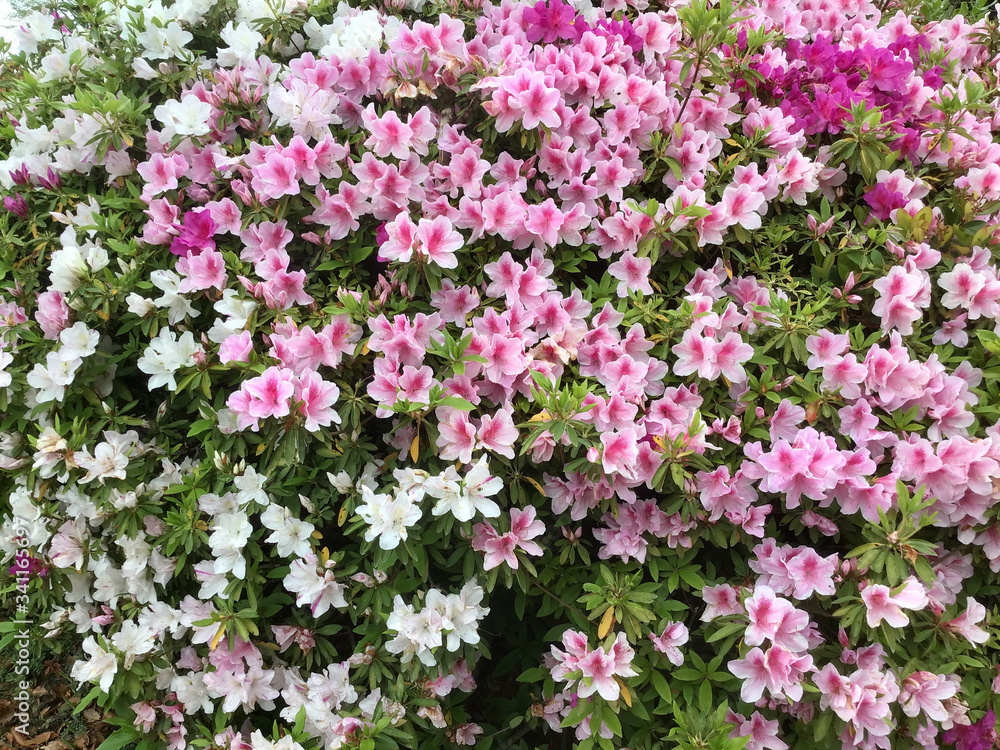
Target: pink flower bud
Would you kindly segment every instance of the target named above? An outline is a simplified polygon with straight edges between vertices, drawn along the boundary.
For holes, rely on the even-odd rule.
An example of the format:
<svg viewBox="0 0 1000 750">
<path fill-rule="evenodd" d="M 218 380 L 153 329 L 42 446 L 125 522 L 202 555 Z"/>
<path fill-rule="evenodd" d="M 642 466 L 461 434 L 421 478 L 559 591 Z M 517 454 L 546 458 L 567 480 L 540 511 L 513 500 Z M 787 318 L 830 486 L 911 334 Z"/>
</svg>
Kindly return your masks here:
<svg viewBox="0 0 1000 750">
<path fill-rule="evenodd" d="M 18 186 L 25 186 L 30 185 L 30 174 L 26 164 L 23 164 L 19 169 L 8 172 L 14 184 Z"/>
<path fill-rule="evenodd" d="M 13 196 L 5 196 L 3 202 L 6 210 L 22 219 L 27 218 L 29 210 L 28 204 L 23 197 L 19 195 Z"/>
<path fill-rule="evenodd" d="M 234 179 L 229 184 L 235 195 L 236 194 L 245 205 L 252 205 L 254 201 L 252 193 L 248 185 L 243 180 Z"/>
</svg>

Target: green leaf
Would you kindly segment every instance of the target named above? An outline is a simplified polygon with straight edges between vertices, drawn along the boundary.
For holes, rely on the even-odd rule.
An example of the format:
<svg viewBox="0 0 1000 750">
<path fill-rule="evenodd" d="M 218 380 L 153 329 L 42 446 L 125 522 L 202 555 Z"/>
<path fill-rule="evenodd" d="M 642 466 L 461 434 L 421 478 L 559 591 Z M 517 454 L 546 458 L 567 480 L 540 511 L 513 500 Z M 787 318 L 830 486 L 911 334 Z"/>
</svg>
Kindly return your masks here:
<svg viewBox="0 0 1000 750">
<path fill-rule="evenodd" d="M 622 737 L 622 727 L 619 719 L 613 711 L 605 710 L 602 714 L 602 718 L 604 722 L 611 730 L 615 736 Z"/>
<path fill-rule="evenodd" d="M 708 712 L 712 707 L 712 685 L 710 681 L 706 679 L 702 683 L 699 689 L 698 698 L 699 704 L 702 710 Z"/>
<path fill-rule="evenodd" d="M 714 633 L 706 639 L 706 642 L 710 642 L 710 643 L 722 640 L 738 632 L 743 632 L 746 628 L 745 624 L 737 623 L 731 623 L 721 627 L 718 631 Z"/>
<path fill-rule="evenodd" d="M 679 680 L 689 682 L 700 680 L 704 678 L 704 674 L 702 672 L 689 668 L 683 668 L 672 671 L 672 677 Z"/>
<path fill-rule="evenodd" d="M 549 671 L 543 668 L 538 667 L 529 669 L 522 673 L 517 679 L 518 682 L 541 682 L 549 676 Z"/>
<path fill-rule="evenodd" d="M 659 696 L 667 703 L 673 703 L 673 696 L 666 680 L 660 672 L 653 670 L 650 675 L 650 681 Z"/>
<path fill-rule="evenodd" d="M 73 714 L 76 715 L 82 712 L 94 699 L 103 694 L 103 692 L 99 686 L 94 686 L 74 709 Z"/>
<path fill-rule="evenodd" d="M 581 702 L 573 709 L 572 709 L 559 725 L 563 728 L 567 728 L 574 727 L 592 713 L 593 705 L 589 702 Z"/>
<path fill-rule="evenodd" d="M 190 437 L 212 429 L 216 424 L 215 420 L 209 419 L 202 419 L 194 422 L 186 435 Z"/>
<path fill-rule="evenodd" d="M 140 737 L 139 733 L 135 730 L 131 728 L 121 728 L 113 733 L 98 746 L 97 750 L 117 750 L 131 744 L 135 743 Z"/>
<path fill-rule="evenodd" d="M 442 406 L 447 406 L 462 411 L 471 411 L 475 409 L 475 405 L 460 397 L 454 396 L 450 396 L 437 403 Z"/>
</svg>

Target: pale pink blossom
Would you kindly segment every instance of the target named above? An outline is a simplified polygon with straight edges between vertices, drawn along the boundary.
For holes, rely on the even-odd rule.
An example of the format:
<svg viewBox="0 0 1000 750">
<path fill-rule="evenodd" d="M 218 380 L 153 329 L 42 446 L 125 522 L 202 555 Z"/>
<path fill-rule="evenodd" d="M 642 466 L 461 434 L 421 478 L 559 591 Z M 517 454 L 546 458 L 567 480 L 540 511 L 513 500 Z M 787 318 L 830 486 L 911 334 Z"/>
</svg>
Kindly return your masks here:
<svg viewBox="0 0 1000 750">
<path fill-rule="evenodd" d="M 684 661 L 683 655 L 678 647 L 688 642 L 689 636 L 688 630 L 683 623 L 675 622 L 668 622 L 662 634 L 658 636 L 650 632 L 648 636 L 652 642 L 655 650 L 664 654 L 669 661 L 676 666 L 681 666 Z"/>
<path fill-rule="evenodd" d="M 928 602 L 925 586 L 918 580 L 911 576 L 893 592 L 889 587 L 881 584 L 871 584 L 861 591 L 861 597 L 867 609 L 866 619 L 869 626 L 875 628 L 883 621 L 892 627 L 901 628 L 909 624 L 909 619 L 903 610 L 920 610 L 927 606 Z"/>
</svg>

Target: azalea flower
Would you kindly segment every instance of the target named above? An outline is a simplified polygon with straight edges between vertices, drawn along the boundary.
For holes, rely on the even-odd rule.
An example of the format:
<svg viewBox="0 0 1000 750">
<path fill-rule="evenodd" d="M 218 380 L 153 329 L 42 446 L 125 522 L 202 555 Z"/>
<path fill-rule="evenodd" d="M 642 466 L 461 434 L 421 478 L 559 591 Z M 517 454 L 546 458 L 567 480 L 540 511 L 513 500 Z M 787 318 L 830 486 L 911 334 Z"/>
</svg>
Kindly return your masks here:
<svg viewBox="0 0 1000 750">
<path fill-rule="evenodd" d="M 980 645 L 987 643 L 990 637 L 989 633 L 979 625 L 986 619 L 986 608 L 970 596 L 966 605 L 966 610 L 955 618 L 942 624 L 943 628 L 966 639 L 971 643 Z"/>
<path fill-rule="evenodd" d="M 812 655 L 797 655 L 780 646 L 773 646 L 765 652 L 758 647 L 751 649 L 743 659 L 731 661 L 728 666 L 731 673 L 743 680 L 740 696 L 745 703 L 755 704 L 764 694 L 765 690 L 773 697 L 780 699 L 784 697 L 792 701 L 800 700 L 803 694 L 802 681 L 813 665 Z"/>
<path fill-rule="evenodd" d="M 313 617 L 320 617 L 332 607 L 345 609 L 348 605 L 344 596 L 345 586 L 336 581 L 333 571 L 335 564 L 331 559 L 321 564 L 314 554 L 310 553 L 291 562 L 290 570 L 284 581 L 285 589 L 297 595 L 296 602 L 298 606 L 309 606 Z"/>
<path fill-rule="evenodd" d="M 666 655 L 669 662 L 676 666 L 681 666 L 684 661 L 684 656 L 678 647 L 688 642 L 689 638 L 689 631 L 683 623 L 668 621 L 663 633 L 657 637 L 654 633 L 649 633 L 648 637 L 652 642 L 655 650 Z"/>
<path fill-rule="evenodd" d="M 462 522 L 471 520 L 477 512 L 488 518 L 500 516 L 500 507 L 490 497 L 497 494 L 504 484 L 501 479 L 490 475 L 487 459 L 484 455 L 467 473 L 463 480 L 451 466 L 443 474 L 429 479 L 423 484 L 426 494 L 439 500 L 432 509 L 432 514 L 438 516 L 451 512 L 457 520 Z"/>
<path fill-rule="evenodd" d="M 356 511 L 369 526 L 365 534 L 366 541 L 370 542 L 378 538 L 380 548 L 387 550 L 394 549 L 408 537 L 408 528 L 414 526 L 421 518 L 422 514 L 420 509 L 409 494 L 401 492 L 394 497 L 384 494 L 375 494 L 370 488 L 363 486 L 360 493 L 364 504 L 357 506 Z"/>
<path fill-rule="evenodd" d="M 262 525 L 273 532 L 268 536 L 266 541 L 275 544 L 277 553 L 282 557 L 303 557 L 311 552 L 312 547 L 309 541 L 315 529 L 314 525 L 298 518 L 287 508 L 272 503 L 267 506 L 260 518 Z"/>
<path fill-rule="evenodd" d="M 861 591 L 861 597 L 867 609 L 866 619 L 869 627 L 877 627 L 884 619 L 891 627 L 901 628 L 909 624 L 909 620 L 903 609 L 920 610 L 927 606 L 928 601 L 925 588 L 917 579 L 911 576 L 894 590 L 882 584 L 871 584 Z"/>
<path fill-rule="evenodd" d="M 93 636 L 88 636 L 83 643 L 83 651 L 90 656 L 89 660 L 77 660 L 72 669 L 72 677 L 82 683 L 96 682 L 103 692 L 107 693 L 110 691 L 112 682 L 118 671 L 118 663 L 115 656 L 101 647 Z"/>
</svg>

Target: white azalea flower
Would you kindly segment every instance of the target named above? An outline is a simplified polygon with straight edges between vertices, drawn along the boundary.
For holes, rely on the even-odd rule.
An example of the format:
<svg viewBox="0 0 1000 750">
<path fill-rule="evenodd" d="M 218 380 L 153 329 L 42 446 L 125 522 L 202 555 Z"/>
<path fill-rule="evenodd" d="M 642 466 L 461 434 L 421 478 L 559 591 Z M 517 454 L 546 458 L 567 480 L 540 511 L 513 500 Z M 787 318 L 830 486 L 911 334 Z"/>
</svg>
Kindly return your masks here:
<svg viewBox="0 0 1000 750">
<path fill-rule="evenodd" d="M 407 529 L 417 523 L 421 517 L 420 509 L 407 494 L 401 493 L 394 498 L 385 494 L 375 494 L 368 487 L 363 487 L 361 493 L 364 504 L 357 508 L 357 512 L 369 526 L 364 538 L 370 542 L 378 537 L 380 548 L 387 550 L 395 549 L 407 536 Z"/>
<path fill-rule="evenodd" d="M 83 650 L 91 657 L 89 661 L 80 660 L 75 663 L 72 669 L 72 676 L 82 683 L 92 682 L 96 681 L 104 693 L 109 692 L 113 680 L 118 670 L 118 663 L 114 655 L 104 650 L 91 635 L 83 642 Z"/>
</svg>

